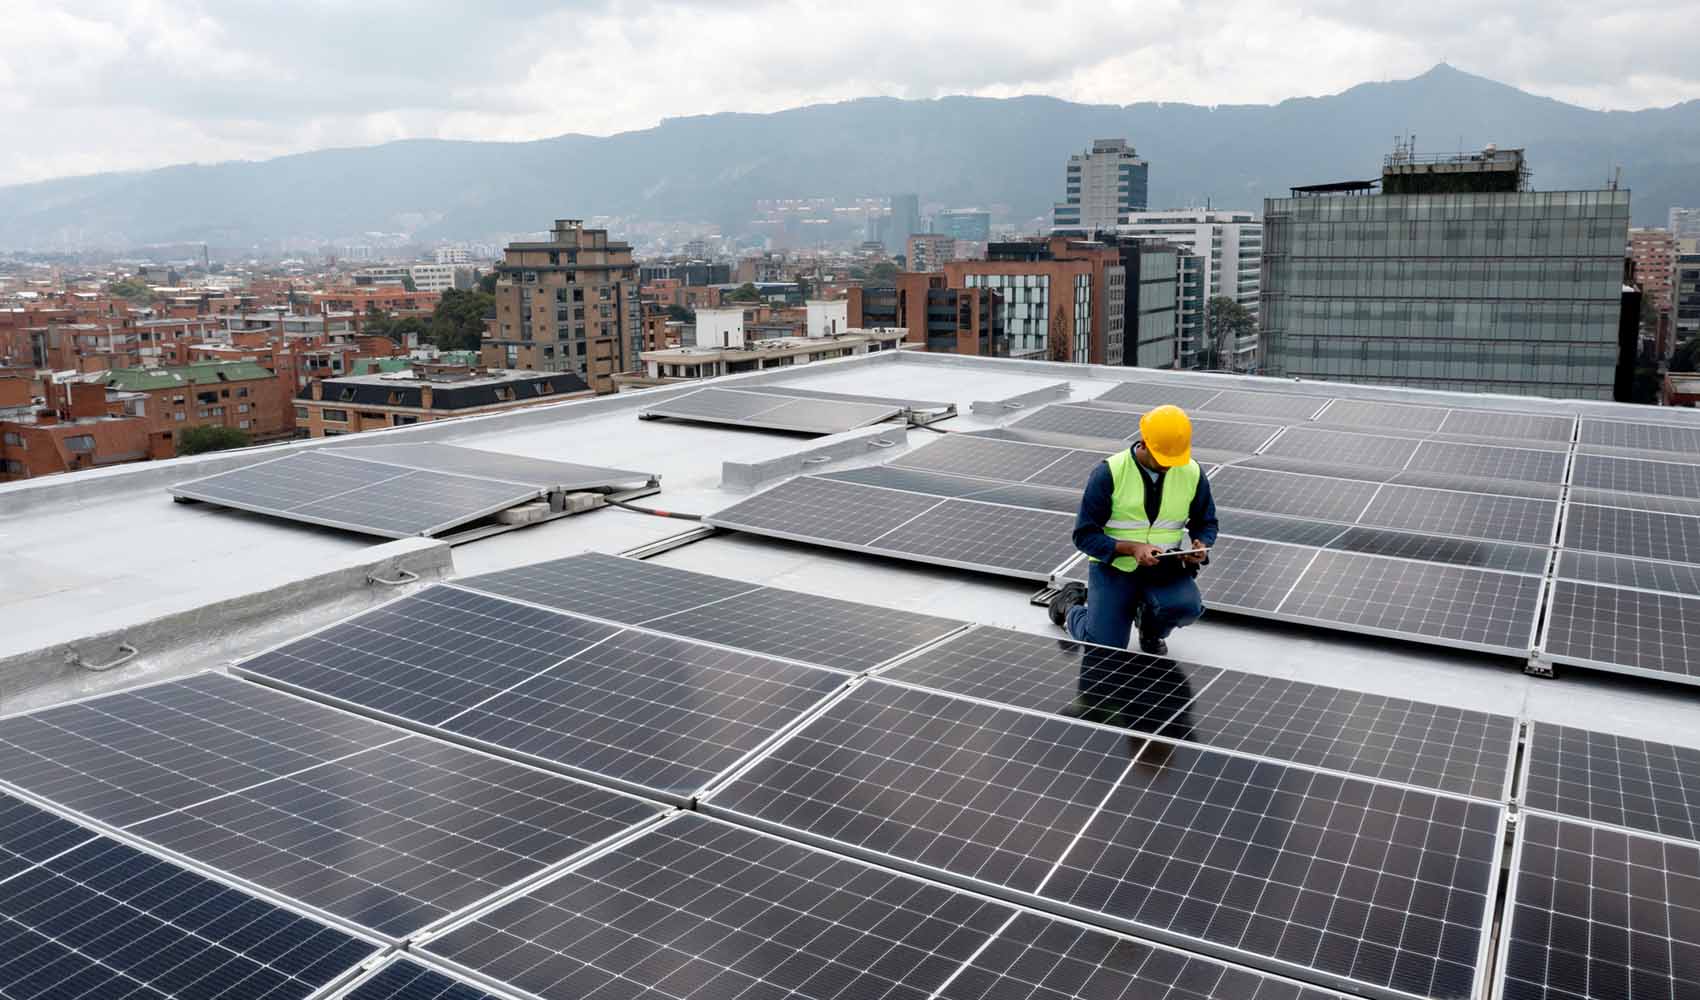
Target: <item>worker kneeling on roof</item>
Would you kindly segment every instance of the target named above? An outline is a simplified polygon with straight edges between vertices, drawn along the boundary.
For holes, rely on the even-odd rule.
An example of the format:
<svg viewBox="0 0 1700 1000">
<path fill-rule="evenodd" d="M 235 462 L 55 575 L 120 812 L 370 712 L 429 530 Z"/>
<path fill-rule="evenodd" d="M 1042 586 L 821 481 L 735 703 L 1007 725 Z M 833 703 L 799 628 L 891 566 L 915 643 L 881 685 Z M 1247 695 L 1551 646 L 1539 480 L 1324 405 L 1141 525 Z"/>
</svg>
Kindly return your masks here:
<svg viewBox="0 0 1700 1000">
<path fill-rule="evenodd" d="M 1052 622 L 1080 641 L 1125 648 L 1137 624 L 1141 652 L 1167 655 L 1167 634 L 1196 620 L 1204 611 L 1195 576 L 1208 559 L 1207 550 L 1216 540 L 1218 525 L 1208 480 L 1191 456 L 1192 427 L 1187 414 L 1177 406 L 1162 405 L 1145 414 L 1139 422 L 1140 437 L 1127 449 L 1096 465 L 1086 484 L 1073 533 L 1074 546 L 1090 557 L 1089 584 L 1067 583 L 1048 605 Z"/>
</svg>

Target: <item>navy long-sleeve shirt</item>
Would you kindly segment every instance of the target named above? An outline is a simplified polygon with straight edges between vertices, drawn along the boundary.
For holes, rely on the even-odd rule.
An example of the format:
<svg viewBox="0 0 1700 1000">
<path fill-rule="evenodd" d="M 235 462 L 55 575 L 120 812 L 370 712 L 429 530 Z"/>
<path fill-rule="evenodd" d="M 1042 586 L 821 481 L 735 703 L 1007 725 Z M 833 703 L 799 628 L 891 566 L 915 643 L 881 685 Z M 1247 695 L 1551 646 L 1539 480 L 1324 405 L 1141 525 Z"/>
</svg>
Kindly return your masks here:
<svg viewBox="0 0 1700 1000">
<path fill-rule="evenodd" d="M 1072 538 L 1076 548 L 1091 557 L 1107 563 L 1115 558 L 1116 540 L 1105 533 L 1104 526 L 1111 518 L 1114 481 L 1107 463 L 1100 462 L 1089 476 L 1083 495 Z M 1187 534 L 1208 547 L 1215 544 L 1218 531 L 1218 521 L 1208 479 L 1201 470 L 1199 484 L 1188 513 Z M 1158 511 L 1164 474 L 1154 476 L 1136 463 L 1144 483 L 1144 501 L 1147 514 Z"/>
</svg>

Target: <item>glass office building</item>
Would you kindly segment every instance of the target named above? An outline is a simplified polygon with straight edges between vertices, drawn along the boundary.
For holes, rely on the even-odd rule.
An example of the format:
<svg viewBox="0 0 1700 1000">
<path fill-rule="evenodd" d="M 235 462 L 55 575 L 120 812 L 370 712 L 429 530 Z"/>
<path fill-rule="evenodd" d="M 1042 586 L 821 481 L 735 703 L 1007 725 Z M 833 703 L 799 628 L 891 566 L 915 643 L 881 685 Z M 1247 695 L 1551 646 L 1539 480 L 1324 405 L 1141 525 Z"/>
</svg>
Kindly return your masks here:
<svg viewBox="0 0 1700 1000">
<path fill-rule="evenodd" d="M 1260 323 L 1268 375 L 1399 385 L 1437 389 L 1601 399 L 1612 399 L 1630 208 L 1629 191 L 1602 190 L 1566 192 L 1513 191 L 1384 195 L 1342 193 L 1265 201 Z"/>
</svg>

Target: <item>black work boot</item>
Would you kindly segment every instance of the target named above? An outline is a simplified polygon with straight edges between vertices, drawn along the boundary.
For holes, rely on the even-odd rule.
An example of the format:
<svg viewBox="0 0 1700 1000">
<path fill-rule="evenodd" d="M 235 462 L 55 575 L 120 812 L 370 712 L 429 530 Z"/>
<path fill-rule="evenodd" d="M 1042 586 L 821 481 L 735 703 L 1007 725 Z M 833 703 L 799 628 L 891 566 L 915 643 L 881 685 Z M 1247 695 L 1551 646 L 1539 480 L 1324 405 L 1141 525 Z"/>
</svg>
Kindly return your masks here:
<svg viewBox="0 0 1700 1000">
<path fill-rule="evenodd" d="M 1070 582 L 1064 584 L 1050 600 L 1047 607 L 1049 619 L 1055 626 L 1067 629 L 1067 613 L 1071 607 L 1085 604 L 1087 600 L 1087 586 L 1078 582 Z"/>
<path fill-rule="evenodd" d="M 1168 656 L 1168 648 L 1165 639 L 1148 635 L 1142 631 L 1139 637 L 1139 646 L 1142 653 L 1158 656 Z"/>
</svg>

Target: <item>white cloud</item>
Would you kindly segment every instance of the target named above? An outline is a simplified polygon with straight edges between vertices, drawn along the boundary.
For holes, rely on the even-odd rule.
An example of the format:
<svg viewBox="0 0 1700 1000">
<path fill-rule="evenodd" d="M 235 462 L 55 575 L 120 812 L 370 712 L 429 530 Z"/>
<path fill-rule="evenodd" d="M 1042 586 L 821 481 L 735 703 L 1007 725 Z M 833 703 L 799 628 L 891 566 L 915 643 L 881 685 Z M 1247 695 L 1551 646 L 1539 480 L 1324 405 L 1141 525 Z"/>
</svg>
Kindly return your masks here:
<svg viewBox="0 0 1700 1000">
<path fill-rule="evenodd" d="M 0 183 L 180 162 L 263 157 L 324 146 L 365 144 L 403 137 L 529 139 L 571 132 L 603 134 L 652 126 L 666 117 L 726 111 L 762 112 L 868 95 L 911 97 L 1040 93 L 1089 102 L 1259 103 L 1336 92 L 1359 82 L 1412 76 L 1440 62 L 1588 107 L 1641 108 L 1700 97 L 1700 66 L 1690 56 L 1700 29 L 1700 4 L 1685 0 L 1606 6 L 1580 0 L 1431 0 L 1401 7 L 1340 0 L 1056 0 L 1048 4 L 1001 0 L 945 5 L 869 0 L 856 4 L 790 0 L 583 0 L 508 7 L 440 0 L 293 0 L 10 0 L 0 19 Z"/>
</svg>

